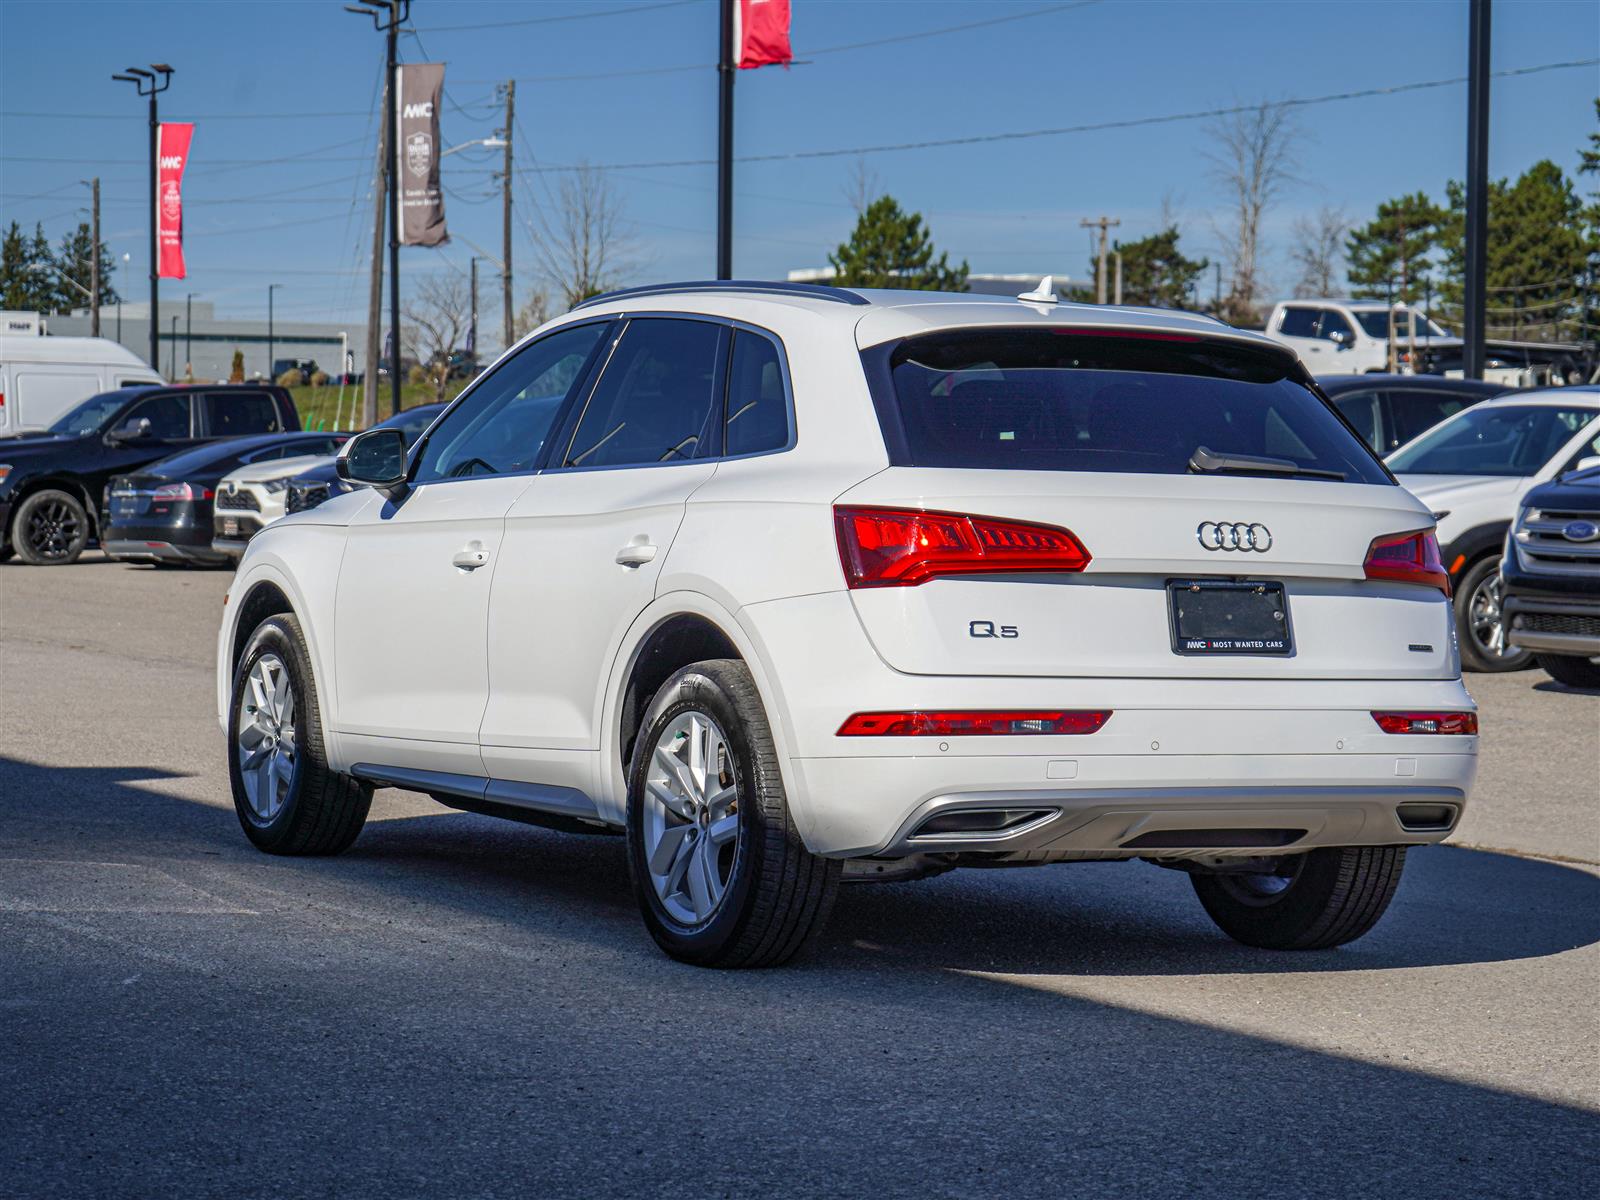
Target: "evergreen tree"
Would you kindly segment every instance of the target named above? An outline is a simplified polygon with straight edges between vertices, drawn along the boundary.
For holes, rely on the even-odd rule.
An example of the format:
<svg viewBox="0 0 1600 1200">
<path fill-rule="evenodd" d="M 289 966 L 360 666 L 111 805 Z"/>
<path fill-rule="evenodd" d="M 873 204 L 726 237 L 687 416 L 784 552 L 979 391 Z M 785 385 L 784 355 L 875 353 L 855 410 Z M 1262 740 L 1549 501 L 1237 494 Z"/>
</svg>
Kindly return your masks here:
<svg viewBox="0 0 1600 1200">
<path fill-rule="evenodd" d="M 1428 256 L 1438 247 L 1441 229 L 1447 214 L 1422 192 L 1380 203 L 1375 220 L 1361 228 L 1350 231 L 1345 243 L 1349 264 L 1348 274 L 1355 297 L 1414 302 L 1423 299 L 1427 276 L 1434 264 Z"/>
<path fill-rule="evenodd" d="M 1600 188 L 1589 192 L 1591 202 L 1584 211 L 1584 231 L 1587 244 L 1587 269 L 1584 290 L 1584 301 L 1578 324 L 1568 330 L 1571 336 L 1582 339 L 1591 339 L 1600 334 Z M 1580 149 L 1579 174 L 1600 175 L 1600 132 L 1590 132 L 1588 147 Z M 1600 99 L 1595 100 L 1596 118 L 1600 122 Z"/>
<path fill-rule="evenodd" d="M 58 287 L 55 299 L 55 311 L 63 313 L 89 306 L 92 281 L 92 255 L 94 250 L 91 226 L 86 222 L 80 222 L 75 230 L 63 236 L 56 258 Z M 115 264 L 103 240 L 98 249 L 100 264 L 100 299 L 103 307 L 117 304 L 120 298 L 110 280 Z"/>
<path fill-rule="evenodd" d="M 859 217 L 849 242 L 841 244 L 828 258 L 835 271 L 834 283 L 843 286 L 965 291 L 968 267 L 964 261 L 956 269 L 948 266 L 948 255 L 941 252 L 935 260 L 934 247 L 918 213 L 906 214 L 892 197 L 885 195 L 872 202 Z"/>
<path fill-rule="evenodd" d="M 1159 232 L 1135 241 L 1112 243 L 1122 256 L 1123 285 L 1122 297 L 1125 304 L 1183 308 L 1191 306 L 1191 292 L 1197 280 L 1211 266 L 1207 259 L 1192 260 L 1185 257 L 1178 248 L 1180 233 L 1177 225 L 1173 224 Z M 1090 260 L 1087 273 L 1093 279 L 1098 269 L 1098 258 Z M 1108 259 L 1108 271 L 1112 269 Z"/>
<path fill-rule="evenodd" d="M 1488 229 L 1486 262 L 1487 336 L 1507 340 L 1556 341 L 1570 339 L 1580 325 L 1591 240 L 1584 227 L 1584 209 L 1572 183 L 1557 164 L 1544 159 L 1527 170 L 1513 185 L 1506 180 L 1491 181 L 1487 197 Z M 1447 277 L 1443 293 L 1453 324 L 1459 327 L 1464 275 L 1465 188 L 1453 180 L 1448 187 L 1450 213 L 1444 231 Z"/>
<path fill-rule="evenodd" d="M 41 226 L 37 227 L 33 238 L 25 238 L 17 221 L 12 221 L 0 244 L 0 308 L 11 311 L 48 313 L 54 311 L 55 282 L 53 260 Z"/>
</svg>

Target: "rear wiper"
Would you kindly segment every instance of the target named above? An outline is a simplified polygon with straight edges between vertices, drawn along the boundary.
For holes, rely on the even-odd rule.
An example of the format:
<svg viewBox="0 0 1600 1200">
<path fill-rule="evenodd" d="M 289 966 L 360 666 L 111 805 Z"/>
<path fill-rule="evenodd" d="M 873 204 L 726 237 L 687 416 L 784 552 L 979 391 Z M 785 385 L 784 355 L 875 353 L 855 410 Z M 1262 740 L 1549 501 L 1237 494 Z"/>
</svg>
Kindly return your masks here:
<svg viewBox="0 0 1600 1200">
<path fill-rule="evenodd" d="M 1304 467 L 1290 460 L 1250 455 L 1216 453 L 1200 445 L 1189 459 L 1188 466 L 1191 471 L 1199 473 L 1227 473 L 1270 474 L 1321 478 L 1345 481 L 1346 475 L 1341 472 Z"/>
</svg>

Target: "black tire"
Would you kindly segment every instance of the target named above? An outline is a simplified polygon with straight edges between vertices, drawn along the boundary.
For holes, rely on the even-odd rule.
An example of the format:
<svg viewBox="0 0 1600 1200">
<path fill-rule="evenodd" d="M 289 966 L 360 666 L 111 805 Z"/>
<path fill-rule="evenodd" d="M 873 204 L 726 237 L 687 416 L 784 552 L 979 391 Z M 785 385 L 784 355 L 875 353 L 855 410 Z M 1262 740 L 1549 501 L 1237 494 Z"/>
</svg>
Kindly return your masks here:
<svg viewBox="0 0 1600 1200">
<path fill-rule="evenodd" d="M 38 566 L 70 565 L 80 557 L 89 540 L 90 520 L 82 502 L 71 493 L 55 489 L 46 489 L 29 494 L 17 507 L 12 524 L 10 542 L 22 562 Z"/>
<path fill-rule="evenodd" d="M 260 851 L 288 855 L 327 855 L 340 853 L 352 844 L 364 825 L 371 802 L 371 787 L 328 767 L 325 751 L 316 685 L 297 618 L 286 613 L 265 619 L 252 634 L 234 678 L 228 729 L 229 774 L 236 812 L 246 836 Z M 295 750 L 292 772 L 281 807 L 265 818 L 252 805 L 241 770 L 239 727 L 245 708 L 247 681 L 257 662 L 271 654 L 285 667 L 295 702 L 292 722 Z"/>
<path fill-rule="evenodd" d="M 1590 658 L 1562 655 L 1541 654 L 1536 654 L 1537 664 L 1557 681 L 1567 686 L 1577 688 L 1600 688 L 1600 663 Z"/>
<path fill-rule="evenodd" d="M 650 935 L 669 956 L 694 965 L 724 968 L 770 967 L 785 963 L 807 948 L 824 926 L 836 894 L 842 864 L 810 854 L 804 845 L 789 810 L 771 731 L 753 679 L 743 661 L 726 659 L 698 662 L 675 673 L 653 698 L 640 729 L 629 772 L 627 835 L 629 866 L 635 895 Z M 645 786 L 657 741 L 676 718 L 689 711 L 710 715 L 723 732 L 730 752 L 737 795 L 737 842 L 723 896 L 709 917 L 697 925 L 686 924 L 668 911 L 652 882 L 645 846 Z"/>
<path fill-rule="evenodd" d="M 1213 921 L 1232 938 L 1249 946 L 1280 950 L 1314 950 L 1330 948 L 1355 940 L 1372 929 L 1390 904 L 1400 880 L 1407 848 L 1401 847 L 1325 848 L 1283 859 L 1288 877 L 1251 876 L 1224 874 L 1190 874 L 1197 897 Z"/>
<path fill-rule="evenodd" d="M 1500 554 L 1490 554 L 1471 564 L 1456 583 L 1453 600 L 1461 659 L 1465 669 L 1487 673 L 1502 673 L 1526 669 L 1533 664 L 1533 654 L 1524 649 L 1498 655 L 1491 646 L 1475 611 L 1477 605 L 1486 605 L 1499 615 L 1500 599 L 1496 578 L 1499 570 Z M 1504 639 L 1503 617 L 1497 616 L 1495 623 L 1499 625 L 1500 637 Z"/>
</svg>

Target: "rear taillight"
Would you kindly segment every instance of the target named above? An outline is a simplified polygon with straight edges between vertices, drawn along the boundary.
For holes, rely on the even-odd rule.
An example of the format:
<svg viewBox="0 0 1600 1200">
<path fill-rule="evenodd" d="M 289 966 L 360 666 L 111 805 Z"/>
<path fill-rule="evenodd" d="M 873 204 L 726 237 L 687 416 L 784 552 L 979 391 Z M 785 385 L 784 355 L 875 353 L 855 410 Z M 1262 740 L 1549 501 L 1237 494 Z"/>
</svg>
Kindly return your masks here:
<svg viewBox="0 0 1600 1200">
<path fill-rule="evenodd" d="M 964 736 L 1063 735 L 1091 734 L 1101 729 L 1112 714 L 1110 710 L 983 711 L 913 711 L 857 713 L 848 718 L 838 730 L 837 736 Z"/>
<path fill-rule="evenodd" d="M 1364 569 L 1366 578 L 1398 581 L 1436 587 L 1448 597 L 1451 593 L 1451 582 L 1442 562 L 1434 530 L 1385 535 L 1373 539 L 1365 560 Z"/>
<path fill-rule="evenodd" d="M 913 586 L 940 576 L 993 573 L 1082 571 L 1092 559 L 1082 543 L 1067 529 L 978 516 L 914 510 L 835 507 L 836 536 L 848 587 Z"/>
<path fill-rule="evenodd" d="M 1392 734 L 1473 735 L 1478 734 L 1478 721 L 1476 712 L 1464 711 L 1422 711 L 1384 712 L 1374 711 L 1372 715 L 1377 724 L 1384 732 Z"/>
<path fill-rule="evenodd" d="M 214 492 L 209 488 L 195 489 L 187 482 L 164 485 L 156 488 L 152 494 L 152 500 L 161 502 L 203 500 L 213 498 Z"/>
</svg>

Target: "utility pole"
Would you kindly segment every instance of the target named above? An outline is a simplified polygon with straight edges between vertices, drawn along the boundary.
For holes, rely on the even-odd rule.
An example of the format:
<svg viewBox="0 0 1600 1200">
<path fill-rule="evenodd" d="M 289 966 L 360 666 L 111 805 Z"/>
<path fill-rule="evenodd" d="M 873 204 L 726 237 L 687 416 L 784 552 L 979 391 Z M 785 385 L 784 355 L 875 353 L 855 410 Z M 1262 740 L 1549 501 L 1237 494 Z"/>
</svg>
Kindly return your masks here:
<svg viewBox="0 0 1600 1200">
<path fill-rule="evenodd" d="M 274 291 L 284 285 L 274 283 L 269 285 L 268 291 L 269 307 L 267 357 L 267 374 L 269 382 L 275 383 L 274 362 L 275 331 L 274 322 Z"/>
<path fill-rule="evenodd" d="M 369 279 L 369 301 L 364 358 L 363 403 L 362 428 L 371 428 L 378 420 L 378 388 L 382 330 L 383 249 L 388 151 L 388 123 L 380 120 L 377 168 L 374 186 L 375 201 L 374 222 Z M 388 87 L 385 81 L 383 92 L 384 112 L 390 107 Z"/>
<path fill-rule="evenodd" d="M 1083 219 L 1080 223 L 1080 228 L 1099 228 L 1098 266 L 1097 271 L 1097 303 L 1103 305 L 1107 303 L 1107 280 L 1108 230 L 1112 227 L 1120 226 L 1120 219 L 1112 219 L 1102 216 L 1096 220 Z"/>
<path fill-rule="evenodd" d="M 510 350 L 514 340 L 514 315 L 512 253 L 512 211 L 513 143 L 515 79 L 505 83 L 505 118 L 503 158 L 502 199 L 502 271 L 503 349 Z M 476 291 L 474 283 L 473 316 L 474 337 L 476 330 Z"/>
<path fill-rule="evenodd" d="M 477 267 L 478 257 L 473 255 L 470 259 L 470 280 L 469 343 L 474 361 L 476 361 L 478 352 L 477 342 L 478 334 L 478 274 Z"/>
<path fill-rule="evenodd" d="M 1220 261 L 1214 264 L 1215 270 L 1215 283 L 1214 304 L 1213 313 L 1220 317 L 1221 313 L 1221 297 L 1222 277 L 1221 266 Z"/>
<path fill-rule="evenodd" d="M 1120 250 L 1113 250 L 1112 254 L 1114 258 L 1114 271 L 1113 304 L 1120 306 L 1123 302 L 1123 259 Z"/>
<path fill-rule="evenodd" d="M 91 263 L 91 336 L 98 338 L 101 334 L 100 323 L 101 288 L 100 271 L 100 181 L 98 176 L 91 181 L 92 197 L 92 240 Z"/>
<path fill-rule="evenodd" d="M 192 377 L 192 300 L 193 292 L 186 294 L 185 335 L 186 357 L 186 376 Z"/>
<path fill-rule="evenodd" d="M 1490 0 L 1471 0 L 1469 11 L 1469 38 L 1466 190 L 1463 337 L 1464 348 L 1463 378 L 1482 379 L 1485 358 L 1487 214 L 1488 168 L 1487 160 L 1490 80 Z"/>
<path fill-rule="evenodd" d="M 112 79 L 135 83 L 138 95 L 149 99 L 149 275 L 150 287 L 149 340 L 150 366 L 159 373 L 159 265 L 157 219 L 159 166 L 158 161 L 159 123 L 157 96 L 169 87 L 173 68 L 166 64 L 151 64 L 151 69 L 127 68 L 126 73 L 113 75 Z"/>
<path fill-rule="evenodd" d="M 732 279 L 732 234 L 733 106 L 735 71 L 733 39 L 734 0 L 720 0 L 719 11 L 720 28 L 719 85 L 716 277 L 721 280 Z"/>
</svg>

